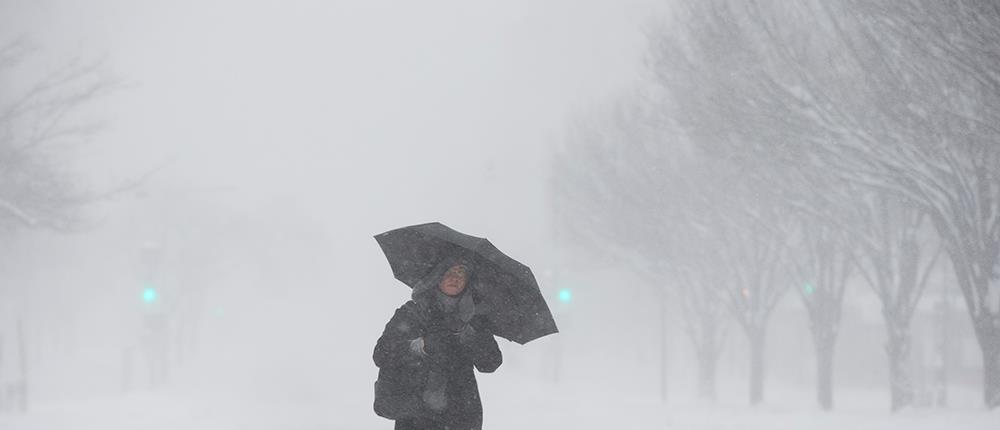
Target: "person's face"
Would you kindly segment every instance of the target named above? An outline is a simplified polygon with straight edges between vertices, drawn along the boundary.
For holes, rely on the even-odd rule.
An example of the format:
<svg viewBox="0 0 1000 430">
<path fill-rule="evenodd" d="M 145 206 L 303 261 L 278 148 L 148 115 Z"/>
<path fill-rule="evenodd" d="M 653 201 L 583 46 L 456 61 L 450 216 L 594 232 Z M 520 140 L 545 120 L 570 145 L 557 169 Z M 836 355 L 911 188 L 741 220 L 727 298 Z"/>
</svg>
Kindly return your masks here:
<svg viewBox="0 0 1000 430">
<path fill-rule="evenodd" d="M 465 266 L 461 265 L 453 265 L 443 276 L 439 285 L 439 289 L 445 294 L 449 296 L 455 296 L 461 294 L 466 287 L 467 275 L 467 270 Z"/>
</svg>

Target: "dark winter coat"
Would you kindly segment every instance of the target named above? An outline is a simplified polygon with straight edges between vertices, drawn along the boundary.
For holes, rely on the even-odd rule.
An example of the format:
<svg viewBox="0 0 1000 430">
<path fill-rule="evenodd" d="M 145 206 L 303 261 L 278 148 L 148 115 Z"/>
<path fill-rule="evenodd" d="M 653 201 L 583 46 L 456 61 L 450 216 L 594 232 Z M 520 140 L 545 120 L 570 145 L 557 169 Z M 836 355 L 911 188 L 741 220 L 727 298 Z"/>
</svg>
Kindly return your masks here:
<svg viewBox="0 0 1000 430">
<path fill-rule="evenodd" d="M 396 420 L 396 429 L 434 429 L 467 430 L 480 429 L 482 425 L 482 407 L 473 368 L 485 373 L 493 372 L 502 364 L 502 356 L 487 319 L 480 315 L 473 316 L 469 324 L 475 332 L 461 343 L 456 335 L 445 336 L 449 341 L 445 350 L 431 356 L 423 356 L 411 350 L 410 341 L 417 338 L 444 332 L 445 314 L 431 301 L 430 294 L 415 297 L 397 309 L 378 340 L 373 355 L 374 362 L 379 369 L 379 379 L 376 385 L 374 410 L 379 415 Z M 446 392 L 447 406 L 441 411 L 433 411 L 424 402 L 422 397 L 428 372 L 441 372 L 447 377 Z M 463 294 L 473 294 L 468 288 Z"/>
</svg>

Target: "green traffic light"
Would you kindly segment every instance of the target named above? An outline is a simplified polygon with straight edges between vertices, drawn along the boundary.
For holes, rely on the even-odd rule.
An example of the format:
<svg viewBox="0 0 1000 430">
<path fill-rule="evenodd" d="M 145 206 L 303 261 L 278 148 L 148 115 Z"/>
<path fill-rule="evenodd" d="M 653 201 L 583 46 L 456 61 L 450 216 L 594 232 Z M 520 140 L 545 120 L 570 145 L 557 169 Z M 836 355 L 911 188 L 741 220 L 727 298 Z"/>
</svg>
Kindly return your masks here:
<svg viewBox="0 0 1000 430">
<path fill-rule="evenodd" d="M 156 301 L 158 296 L 155 288 L 148 285 L 143 291 L 143 301 L 146 303 L 152 303 Z"/>
<path fill-rule="evenodd" d="M 562 288 L 559 292 L 559 300 L 562 302 L 567 303 L 571 301 L 572 299 L 572 294 L 570 289 L 568 288 Z"/>
<path fill-rule="evenodd" d="M 815 292 L 815 288 L 812 284 L 807 282 L 803 287 L 803 290 L 806 295 L 811 295 Z"/>
</svg>

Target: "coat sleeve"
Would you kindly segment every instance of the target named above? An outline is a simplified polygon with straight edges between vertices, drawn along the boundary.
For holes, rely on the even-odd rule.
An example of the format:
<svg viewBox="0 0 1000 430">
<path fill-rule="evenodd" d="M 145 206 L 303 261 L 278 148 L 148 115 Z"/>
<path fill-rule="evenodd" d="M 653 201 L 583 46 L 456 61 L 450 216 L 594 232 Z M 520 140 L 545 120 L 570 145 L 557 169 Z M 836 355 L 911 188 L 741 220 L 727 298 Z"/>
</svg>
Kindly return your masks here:
<svg viewBox="0 0 1000 430">
<path fill-rule="evenodd" d="M 476 321 L 471 325 L 475 330 L 475 334 L 470 341 L 464 345 L 466 354 L 471 358 L 476 369 L 483 373 L 490 373 L 495 371 L 502 363 L 502 354 L 494 337 L 493 333 L 488 324 L 481 321 Z"/>
<path fill-rule="evenodd" d="M 373 359 L 377 367 L 386 368 L 418 365 L 422 359 L 410 349 L 410 341 L 419 337 L 420 333 L 415 320 L 409 314 L 405 305 L 395 311 L 394 315 L 386 325 L 382 334 L 378 340 L 373 353 Z"/>
</svg>

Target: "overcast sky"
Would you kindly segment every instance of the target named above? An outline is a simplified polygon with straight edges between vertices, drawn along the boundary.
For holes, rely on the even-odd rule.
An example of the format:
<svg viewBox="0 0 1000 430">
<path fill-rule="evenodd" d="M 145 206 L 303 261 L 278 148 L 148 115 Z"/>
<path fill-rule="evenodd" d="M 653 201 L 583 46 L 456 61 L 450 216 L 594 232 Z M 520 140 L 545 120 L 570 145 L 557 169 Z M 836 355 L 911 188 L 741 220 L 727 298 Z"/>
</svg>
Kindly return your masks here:
<svg viewBox="0 0 1000 430">
<path fill-rule="evenodd" d="M 635 84 L 641 72 L 642 27 L 653 11 L 650 0 L 550 1 L 269 1 L 1 0 L 0 39 L 24 36 L 38 49 L 17 72 L 28 78 L 79 57 L 84 62 L 103 60 L 102 72 L 117 79 L 122 88 L 91 105 L 80 117 L 105 123 L 104 130 L 71 154 L 80 184 L 102 189 L 157 171 L 138 191 L 88 209 L 96 228 L 68 237 L 27 237 L 7 266 L 33 273 L 21 276 L 47 288 L 30 290 L 25 307 L 42 326 L 33 328 L 47 343 L 89 345 L 92 363 L 75 359 L 47 382 L 37 382 L 41 395 L 72 392 L 62 385 L 97 370 L 115 372 L 125 334 L 108 335 L 108 329 L 125 324 L 127 301 L 104 287 L 117 284 L 128 290 L 136 282 L 127 264 L 144 241 L 160 242 L 174 263 L 197 258 L 226 236 L 224 274 L 215 278 L 209 302 L 228 291 L 227 301 L 246 302 L 242 312 L 230 303 L 225 322 L 207 321 L 202 335 L 229 349 L 204 352 L 211 375 L 296 368 L 303 379 L 340 380 L 350 376 L 360 407 L 367 403 L 374 371 L 369 355 L 384 322 L 408 295 L 408 289 L 394 280 L 371 235 L 401 226 L 438 220 L 470 234 L 488 237 L 503 250 L 542 273 L 550 261 L 547 152 L 575 116 Z M 287 241 L 234 239 L 232 235 L 272 235 L 295 230 Z M 82 378 L 82 394 L 113 384 Z M 302 386 L 284 380 L 285 389 L 302 391 Z M 68 295 L 54 304 L 53 290 Z M 45 269 L 59 263 L 58 273 Z"/>
<path fill-rule="evenodd" d="M 522 242 L 509 233 L 524 229 L 536 237 L 545 221 L 546 150 L 566 127 L 569 114 L 585 110 L 636 82 L 641 64 L 642 24 L 651 16 L 649 1 L 460 2 L 308 1 L 8 1 L 4 34 L 25 34 L 39 45 L 38 67 L 53 67 L 74 54 L 86 59 L 105 58 L 108 70 L 127 87 L 98 104 L 98 116 L 109 128 L 83 150 L 90 181 L 102 184 L 126 180 L 165 164 L 150 183 L 148 189 L 227 189 L 219 199 L 256 200 L 282 194 L 337 223 L 372 230 L 438 219 L 505 241 Z M 529 250 L 534 244 L 515 243 Z"/>
</svg>

